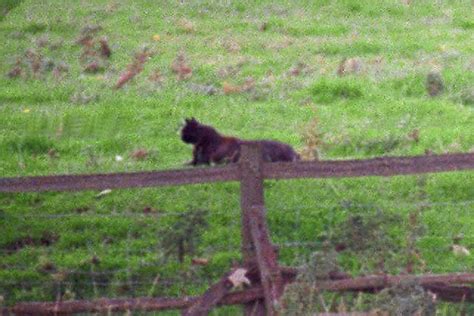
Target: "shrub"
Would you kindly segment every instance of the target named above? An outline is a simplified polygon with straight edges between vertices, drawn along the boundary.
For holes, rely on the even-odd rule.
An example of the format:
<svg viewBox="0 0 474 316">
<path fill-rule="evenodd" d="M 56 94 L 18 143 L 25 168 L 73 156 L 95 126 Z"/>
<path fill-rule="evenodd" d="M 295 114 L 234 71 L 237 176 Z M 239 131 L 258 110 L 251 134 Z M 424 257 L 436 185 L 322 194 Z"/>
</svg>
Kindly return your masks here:
<svg viewBox="0 0 474 316">
<path fill-rule="evenodd" d="M 167 254 L 175 253 L 180 263 L 183 263 L 185 255 L 192 255 L 195 253 L 202 234 L 208 225 L 207 219 L 208 211 L 206 210 L 189 210 L 176 216 L 175 221 L 171 225 L 167 225 L 160 230 L 161 244 Z"/>
</svg>

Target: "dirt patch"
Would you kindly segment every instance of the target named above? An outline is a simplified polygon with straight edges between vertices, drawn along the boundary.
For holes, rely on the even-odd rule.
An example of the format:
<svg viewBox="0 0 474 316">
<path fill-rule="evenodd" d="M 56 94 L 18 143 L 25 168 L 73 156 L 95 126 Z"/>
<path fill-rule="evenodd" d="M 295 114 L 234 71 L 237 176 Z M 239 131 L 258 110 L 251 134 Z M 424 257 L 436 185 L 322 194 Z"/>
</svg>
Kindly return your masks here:
<svg viewBox="0 0 474 316">
<path fill-rule="evenodd" d="M 37 237 L 33 237 L 29 235 L 17 239 L 7 244 L 3 248 L 7 254 L 10 254 L 18 251 L 25 247 L 30 246 L 44 246 L 48 247 L 55 243 L 59 238 L 57 234 L 50 232 L 44 231 L 41 236 Z"/>
</svg>

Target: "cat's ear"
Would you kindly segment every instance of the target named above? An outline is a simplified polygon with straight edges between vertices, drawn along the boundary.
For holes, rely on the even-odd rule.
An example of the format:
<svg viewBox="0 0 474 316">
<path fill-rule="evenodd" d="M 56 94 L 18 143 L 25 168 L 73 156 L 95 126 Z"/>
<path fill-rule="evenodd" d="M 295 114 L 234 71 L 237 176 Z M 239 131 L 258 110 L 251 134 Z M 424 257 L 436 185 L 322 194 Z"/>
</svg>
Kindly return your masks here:
<svg viewBox="0 0 474 316">
<path fill-rule="evenodd" d="M 184 123 L 186 124 L 191 122 L 191 119 L 187 118 L 185 118 Z"/>
<path fill-rule="evenodd" d="M 191 119 L 191 122 L 196 123 L 197 123 L 197 121 L 193 116 Z"/>
</svg>

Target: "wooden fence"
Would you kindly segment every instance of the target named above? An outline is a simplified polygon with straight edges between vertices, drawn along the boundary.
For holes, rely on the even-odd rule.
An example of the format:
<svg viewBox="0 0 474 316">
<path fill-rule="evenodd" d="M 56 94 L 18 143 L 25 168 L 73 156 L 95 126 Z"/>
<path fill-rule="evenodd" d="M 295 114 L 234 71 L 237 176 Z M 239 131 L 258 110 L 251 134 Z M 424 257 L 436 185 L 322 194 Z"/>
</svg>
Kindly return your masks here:
<svg viewBox="0 0 474 316">
<path fill-rule="evenodd" d="M 294 281 L 298 272 L 295 268 L 279 266 L 277 259 L 277 252 L 270 239 L 265 216 L 263 181 L 268 179 L 321 178 L 375 176 L 389 176 L 467 170 L 474 170 L 474 153 L 416 156 L 418 157 L 387 157 L 364 160 L 324 161 L 306 161 L 290 163 L 263 163 L 259 143 L 248 143 L 242 147 L 242 155 L 239 163 L 220 167 L 199 168 L 167 171 L 82 175 L 41 176 L 37 177 L 0 178 L 0 192 L 74 191 L 96 189 L 152 187 L 231 181 L 239 181 L 241 190 L 241 214 L 242 254 L 243 261 L 240 267 L 235 267 L 199 297 L 164 298 L 102 299 L 90 301 L 80 300 L 71 301 L 19 303 L 12 307 L 3 309 L 2 314 L 31 315 L 52 315 L 91 312 L 134 311 L 156 311 L 170 309 L 182 309 L 184 315 L 206 315 L 214 306 L 238 304 L 242 305 L 246 315 L 277 315 L 279 299 L 283 292 L 285 284 Z M 318 284 L 319 289 L 331 291 L 359 291 L 372 293 L 407 279 L 416 279 L 421 286 L 437 294 L 440 299 L 456 302 L 474 302 L 474 288 L 459 285 L 474 283 L 474 274 L 433 275 L 421 276 L 395 276 L 381 275 L 353 278 L 343 273 L 331 276 L 331 280 Z M 245 290 L 234 291 L 235 287 L 242 283 L 250 283 Z"/>
</svg>

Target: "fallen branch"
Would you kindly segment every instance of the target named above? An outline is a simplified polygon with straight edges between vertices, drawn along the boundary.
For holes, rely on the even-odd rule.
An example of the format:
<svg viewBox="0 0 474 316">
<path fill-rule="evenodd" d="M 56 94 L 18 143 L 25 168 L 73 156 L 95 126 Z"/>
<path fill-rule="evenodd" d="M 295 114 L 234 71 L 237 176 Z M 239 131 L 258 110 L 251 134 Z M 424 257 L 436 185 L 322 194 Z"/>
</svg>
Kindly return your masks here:
<svg viewBox="0 0 474 316">
<path fill-rule="evenodd" d="M 318 288 L 331 291 L 343 291 L 348 290 L 352 291 L 377 290 L 396 285 L 402 282 L 413 281 L 417 282 L 422 287 L 433 285 L 445 284 L 463 284 L 474 283 L 474 274 L 447 274 L 445 275 L 422 275 L 418 276 L 414 275 L 403 275 L 395 276 L 383 275 L 369 276 L 333 281 L 328 281 L 318 284 Z"/>
<path fill-rule="evenodd" d="M 318 289 L 332 291 L 354 291 L 370 293 L 377 292 L 387 287 L 393 286 L 401 282 L 414 281 L 437 295 L 440 299 L 453 302 L 474 302 L 474 288 L 466 286 L 450 286 L 450 284 L 467 284 L 474 283 L 474 274 L 448 274 L 444 275 L 422 275 L 418 276 L 408 275 L 393 276 L 385 275 L 368 276 L 331 281 L 325 281 L 318 284 Z M 53 315 L 93 312 L 103 313 L 123 311 L 156 311 L 174 309 L 185 309 L 195 304 L 200 297 L 183 297 L 181 298 L 146 298 L 124 299 L 102 299 L 91 301 L 79 301 L 19 303 L 10 309 L 16 315 Z M 263 288 L 259 286 L 240 291 L 226 294 L 217 305 L 232 305 L 249 303 L 264 297 Z M 290 268 L 281 268 L 283 278 L 286 283 L 290 283 L 296 275 L 298 269 Z"/>
<path fill-rule="evenodd" d="M 144 298 L 124 299 L 102 299 L 90 301 L 81 300 L 57 302 L 46 302 L 18 303 L 9 310 L 16 315 L 63 315 L 88 312 L 91 313 L 103 313 L 133 311 L 156 311 L 176 309 L 185 309 L 190 307 L 198 301 L 201 297 L 163 298 L 154 298 L 142 297 Z M 258 299 L 263 298 L 263 290 L 260 286 L 246 290 L 228 294 L 220 301 L 218 305 L 232 305 L 248 303 Z"/>
<path fill-rule="evenodd" d="M 440 299 L 444 301 L 455 302 L 464 302 L 462 301 L 470 302 L 474 302 L 474 290 L 472 287 L 464 286 L 450 286 L 443 284 L 435 284 L 431 285 L 427 285 L 423 286 L 425 290 L 428 290 L 436 294 Z"/>
<path fill-rule="evenodd" d="M 249 280 L 245 276 L 247 270 L 240 268 L 233 270 L 222 277 L 221 280 L 213 285 L 200 297 L 188 308 L 181 314 L 184 316 L 189 316 L 208 315 L 210 311 L 215 305 L 219 303 L 221 299 L 235 287 L 239 286 L 243 283 L 249 284 Z"/>
</svg>

